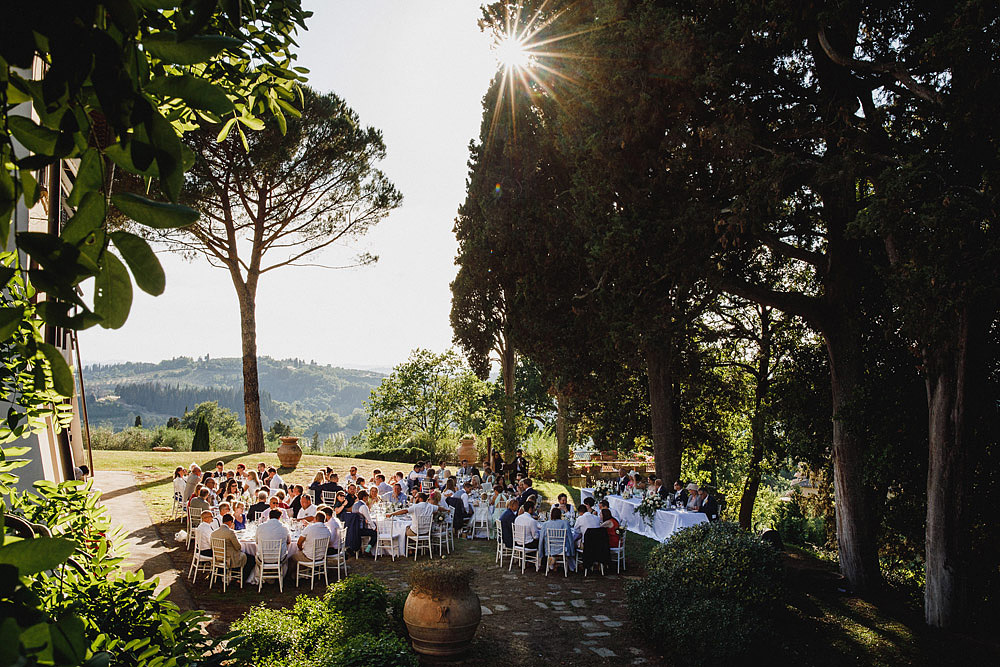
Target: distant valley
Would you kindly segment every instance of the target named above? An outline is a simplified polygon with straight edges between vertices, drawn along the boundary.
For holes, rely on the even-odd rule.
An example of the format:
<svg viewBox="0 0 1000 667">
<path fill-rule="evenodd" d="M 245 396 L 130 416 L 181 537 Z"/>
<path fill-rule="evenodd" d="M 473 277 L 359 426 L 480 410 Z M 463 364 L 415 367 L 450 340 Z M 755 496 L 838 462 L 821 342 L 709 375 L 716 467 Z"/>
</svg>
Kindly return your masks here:
<svg viewBox="0 0 1000 667">
<path fill-rule="evenodd" d="M 240 358 L 208 358 L 179 357 L 155 363 L 129 362 L 86 366 L 83 372 L 90 422 L 95 425 L 111 425 L 117 430 L 134 425 L 136 416 L 140 415 L 143 426 L 151 427 L 163 424 L 171 417 L 180 417 L 185 411 L 204 401 L 213 401 L 238 413 L 243 421 L 242 362 Z M 386 375 L 374 371 L 339 368 L 298 359 L 277 359 L 259 356 L 258 365 L 262 419 L 266 430 L 276 419 L 311 434 L 317 431 L 322 438 L 339 432 L 349 436 L 358 432 L 366 425 L 362 403 Z"/>
</svg>

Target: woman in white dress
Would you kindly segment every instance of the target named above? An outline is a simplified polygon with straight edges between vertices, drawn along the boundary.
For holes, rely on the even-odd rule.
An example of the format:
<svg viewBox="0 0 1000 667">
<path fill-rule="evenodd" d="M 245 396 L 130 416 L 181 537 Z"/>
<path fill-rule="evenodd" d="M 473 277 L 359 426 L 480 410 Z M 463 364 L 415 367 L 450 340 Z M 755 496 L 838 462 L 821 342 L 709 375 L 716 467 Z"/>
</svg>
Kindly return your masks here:
<svg viewBox="0 0 1000 667">
<path fill-rule="evenodd" d="M 255 497 L 257 492 L 260 488 L 260 483 L 259 483 L 256 471 L 250 470 L 247 474 L 247 478 L 245 486 L 246 493 L 251 497 Z"/>
</svg>

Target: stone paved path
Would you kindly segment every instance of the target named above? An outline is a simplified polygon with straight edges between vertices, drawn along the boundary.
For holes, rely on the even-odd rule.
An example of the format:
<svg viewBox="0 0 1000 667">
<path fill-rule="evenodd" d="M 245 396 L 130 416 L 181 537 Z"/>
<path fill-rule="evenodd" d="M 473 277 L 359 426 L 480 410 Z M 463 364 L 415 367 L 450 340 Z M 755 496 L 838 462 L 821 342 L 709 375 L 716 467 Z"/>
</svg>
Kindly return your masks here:
<svg viewBox="0 0 1000 667">
<path fill-rule="evenodd" d="M 168 586 L 172 589 L 168 598 L 183 609 L 192 609 L 193 605 L 189 592 L 180 572 L 175 567 L 170 554 L 172 548 L 165 544 L 154 526 L 132 473 L 117 471 L 104 471 L 96 473 L 94 486 L 102 491 L 102 502 L 109 511 L 114 527 L 120 528 L 129 554 L 122 565 L 131 572 L 142 569 L 146 577 L 159 577 L 158 590 Z"/>
</svg>

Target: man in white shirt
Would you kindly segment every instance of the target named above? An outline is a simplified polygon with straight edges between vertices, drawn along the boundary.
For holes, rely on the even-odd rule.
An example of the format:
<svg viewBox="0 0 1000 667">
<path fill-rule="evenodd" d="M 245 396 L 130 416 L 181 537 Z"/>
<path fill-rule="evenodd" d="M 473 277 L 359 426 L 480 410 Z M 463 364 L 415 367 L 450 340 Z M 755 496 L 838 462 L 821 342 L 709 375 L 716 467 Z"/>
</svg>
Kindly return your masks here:
<svg viewBox="0 0 1000 667">
<path fill-rule="evenodd" d="M 320 513 L 316 515 L 316 520 L 308 525 L 300 534 L 297 542 L 298 550 L 294 553 L 293 558 L 298 561 L 305 562 L 311 562 L 313 558 L 314 545 L 318 539 L 325 538 L 332 540 L 332 536 L 325 524 L 326 519 L 325 514 Z M 324 552 L 319 558 L 326 557 Z"/>
<path fill-rule="evenodd" d="M 264 541 L 273 540 L 281 541 L 281 557 L 283 561 L 287 555 L 287 549 L 290 542 L 289 530 L 280 522 L 281 510 L 272 509 L 268 514 L 269 518 L 257 528 L 256 540 L 258 545 L 258 558 L 260 553 L 260 546 Z"/>
<path fill-rule="evenodd" d="M 360 481 L 358 475 L 358 470 L 356 466 L 351 466 L 348 474 L 346 479 L 348 484 L 356 484 Z"/>
<path fill-rule="evenodd" d="M 437 475 L 440 479 L 445 480 L 452 475 L 445 462 L 441 462 L 439 471 Z"/>
<path fill-rule="evenodd" d="M 219 503 L 218 515 L 213 518 L 212 525 L 213 530 L 216 530 L 224 525 L 223 518 L 226 514 L 231 514 L 231 508 L 230 504 L 226 502 Z"/>
<path fill-rule="evenodd" d="M 578 543 L 582 543 L 583 536 L 589 528 L 598 528 L 601 524 L 601 520 L 591 511 L 587 505 L 583 504 L 578 506 L 578 514 L 573 530 L 575 538 Z"/>
<path fill-rule="evenodd" d="M 213 522 L 213 513 L 207 509 L 201 512 L 201 522 L 195 530 L 195 549 L 203 556 L 212 556 L 211 545 L 211 536 L 215 529 Z"/>
<path fill-rule="evenodd" d="M 465 482 L 460 489 L 456 492 L 455 496 L 461 499 L 467 514 L 471 515 L 473 512 L 472 502 L 470 494 L 472 489 L 470 482 Z"/>
<path fill-rule="evenodd" d="M 310 496 L 303 494 L 300 498 L 300 508 L 296 518 L 302 520 L 313 522 L 317 515 L 316 507 L 312 502 Z"/>
<path fill-rule="evenodd" d="M 427 502 L 428 498 L 426 493 L 421 492 L 417 494 L 417 502 L 413 504 L 409 507 L 386 515 L 388 517 L 405 514 L 409 514 L 411 519 L 411 524 L 407 527 L 406 531 L 408 535 L 417 535 L 419 528 L 419 519 L 423 517 L 431 517 L 440 508 Z"/>
<path fill-rule="evenodd" d="M 538 542 L 539 529 L 537 521 L 530 515 L 534 507 L 534 502 L 528 501 L 521 509 L 521 513 L 514 519 L 514 527 L 522 526 L 526 529 L 524 538 L 525 542 L 524 546 L 529 549 L 538 548 Z"/>
<path fill-rule="evenodd" d="M 330 546 L 327 551 L 336 552 L 340 547 L 341 536 L 340 533 L 340 525 L 338 521 L 334 519 L 333 511 L 329 509 L 317 510 L 317 516 L 321 514 L 325 517 L 325 525 L 331 536 Z"/>
<path fill-rule="evenodd" d="M 270 477 L 268 481 L 268 487 L 272 489 L 278 489 L 283 487 L 284 483 L 283 479 L 278 475 L 276 469 L 272 468 L 267 468 L 267 473 Z"/>
</svg>

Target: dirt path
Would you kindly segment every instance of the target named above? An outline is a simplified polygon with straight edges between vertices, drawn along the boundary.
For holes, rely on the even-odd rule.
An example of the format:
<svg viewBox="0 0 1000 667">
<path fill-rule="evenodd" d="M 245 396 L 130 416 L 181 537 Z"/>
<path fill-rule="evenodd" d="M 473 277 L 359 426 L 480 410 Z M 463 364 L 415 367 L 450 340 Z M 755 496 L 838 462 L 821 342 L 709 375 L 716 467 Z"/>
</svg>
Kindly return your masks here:
<svg viewBox="0 0 1000 667">
<path fill-rule="evenodd" d="M 183 609 L 193 609 L 193 600 L 171 556 L 172 546 L 165 545 L 152 521 L 132 473 L 119 471 L 105 471 L 96 473 L 94 486 L 102 491 L 102 502 L 108 510 L 115 528 L 120 528 L 124 537 L 125 546 L 129 553 L 123 564 L 130 572 L 142 569 L 147 577 L 159 577 L 158 590 L 170 586 L 169 599 Z"/>
</svg>

